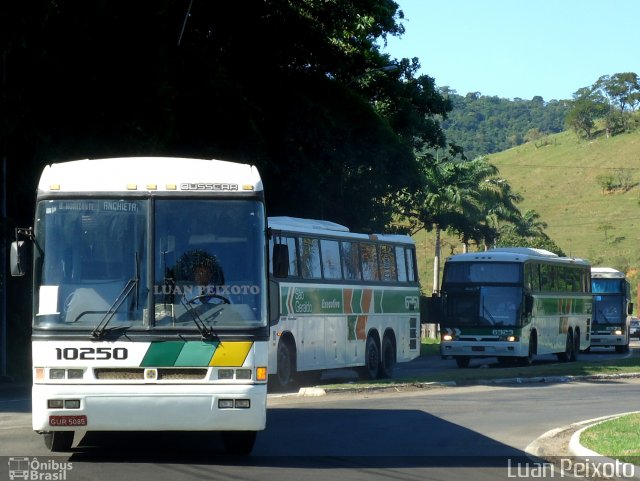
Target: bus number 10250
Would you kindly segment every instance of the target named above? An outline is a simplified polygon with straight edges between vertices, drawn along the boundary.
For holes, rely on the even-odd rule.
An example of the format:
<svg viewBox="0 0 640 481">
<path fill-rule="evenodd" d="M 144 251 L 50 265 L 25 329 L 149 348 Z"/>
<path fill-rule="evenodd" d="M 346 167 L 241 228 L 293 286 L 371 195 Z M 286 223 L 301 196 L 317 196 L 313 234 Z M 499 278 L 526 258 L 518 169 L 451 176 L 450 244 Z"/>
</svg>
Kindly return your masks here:
<svg viewBox="0 0 640 481">
<path fill-rule="evenodd" d="M 120 360 L 125 360 L 128 356 L 128 349 L 121 347 L 114 348 L 108 347 L 100 347 L 96 348 L 88 347 L 81 347 L 79 348 L 70 347 L 66 348 L 56 348 L 56 356 L 57 360 L 107 360 L 111 359 Z"/>
</svg>

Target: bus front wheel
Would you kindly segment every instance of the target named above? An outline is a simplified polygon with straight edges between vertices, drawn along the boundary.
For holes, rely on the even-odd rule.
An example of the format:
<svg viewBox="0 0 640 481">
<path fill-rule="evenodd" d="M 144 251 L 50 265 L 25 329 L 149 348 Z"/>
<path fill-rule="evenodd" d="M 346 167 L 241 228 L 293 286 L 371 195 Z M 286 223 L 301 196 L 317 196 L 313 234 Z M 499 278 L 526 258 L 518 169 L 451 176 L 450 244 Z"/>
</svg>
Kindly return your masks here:
<svg viewBox="0 0 640 481">
<path fill-rule="evenodd" d="M 455 356 L 456 363 L 459 368 L 468 368 L 470 363 L 470 357 L 468 356 L 457 356 L 456 358 Z"/>
<path fill-rule="evenodd" d="M 281 339 L 278 344 L 277 355 L 277 369 L 276 378 L 278 387 L 285 388 L 292 384 L 295 374 L 296 366 L 295 368 L 294 354 L 289 344 L 285 339 Z"/>
<path fill-rule="evenodd" d="M 223 444 L 226 452 L 231 455 L 238 455 L 245 456 L 250 454 L 253 449 L 256 439 L 257 431 L 224 431 L 222 434 Z"/>
<path fill-rule="evenodd" d="M 54 431 L 50 432 L 44 432 L 44 442 L 46 447 L 52 452 L 66 452 L 70 450 L 73 443 L 74 437 L 74 431 Z"/>
</svg>

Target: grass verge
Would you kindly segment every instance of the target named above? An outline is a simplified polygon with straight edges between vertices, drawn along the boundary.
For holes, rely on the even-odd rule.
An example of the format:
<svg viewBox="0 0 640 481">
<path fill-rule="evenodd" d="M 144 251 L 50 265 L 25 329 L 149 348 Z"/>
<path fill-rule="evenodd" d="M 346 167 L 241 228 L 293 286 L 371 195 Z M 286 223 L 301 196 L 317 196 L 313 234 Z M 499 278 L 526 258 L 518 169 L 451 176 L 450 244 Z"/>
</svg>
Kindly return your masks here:
<svg viewBox="0 0 640 481">
<path fill-rule="evenodd" d="M 634 358 L 614 359 L 596 362 L 587 360 L 583 360 L 571 363 L 564 363 L 554 362 L 535 364 L 531 366 L 522 366 L 491 368 L 481 369 L 477 368 L 459 369 L 451 369 L 439 372 L 427 373 L 419 377 L 393 380 L 357 381 L 349 383 L 349 387 L 383 386 L 401 383 L 455 382 L 462 384 L 482 383 L 490 380 L 517 378 L 525 379 L 529 378 L 567 376 L 625 375 L 640 373 L 640 358 Z M 433 345 L 429 344 L 427 346 L 423 344 L 422 348 L 427 351 L 433 350 Z M 324 388 L 338 388 L 344 384 L 325 385 Z M 588 358 L 588 354 L 582 357 Z"/>
<path fill-rule="evenodd" d="M 620 460 L 621 461 L 636 464 L 640 461 L 640 414 L 632 414 L 598 424 L 583 431 L 580 437 L 580 443 L 584 446 L 602 455 Z"/>
</svg>

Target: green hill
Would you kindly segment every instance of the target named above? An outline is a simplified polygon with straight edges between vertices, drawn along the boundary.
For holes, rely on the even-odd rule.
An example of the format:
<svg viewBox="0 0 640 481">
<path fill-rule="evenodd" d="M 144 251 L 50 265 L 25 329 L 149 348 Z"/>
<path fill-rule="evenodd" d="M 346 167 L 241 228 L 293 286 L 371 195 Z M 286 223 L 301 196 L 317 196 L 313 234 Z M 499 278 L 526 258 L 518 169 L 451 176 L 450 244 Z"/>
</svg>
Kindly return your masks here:
<svg viewBox="0 0 640 481">
<path fill-rule="evenodd" d="M 548 225 L 546 232 L 568 255 L 585 258 L 595 265 L 609 266 L 625 271 L 630 279 L 635 293 L 639 279 L 640 255 L 640 130 L 607 138 L 603 134 L 591 140 L 579 140 L 573 132 L 564 132 L 546 137 L 544 141 L 531 142 L 489 156 L 489 161 L 499 168 L 501 174 L 524 199 L 519 206 L 522 211 L 534 209 Z M 433 287 L 434 233 L 419 232 L 416 237 L 423 292 L 431 292 Z M 462 247 L 459 239 L 443 235 L 442 264 L 447 255 L 462 252 Z M 602 183 L 605 176 L 615 180 L 623 176 L 626 190 L 603 191 Z"/>
</svg>

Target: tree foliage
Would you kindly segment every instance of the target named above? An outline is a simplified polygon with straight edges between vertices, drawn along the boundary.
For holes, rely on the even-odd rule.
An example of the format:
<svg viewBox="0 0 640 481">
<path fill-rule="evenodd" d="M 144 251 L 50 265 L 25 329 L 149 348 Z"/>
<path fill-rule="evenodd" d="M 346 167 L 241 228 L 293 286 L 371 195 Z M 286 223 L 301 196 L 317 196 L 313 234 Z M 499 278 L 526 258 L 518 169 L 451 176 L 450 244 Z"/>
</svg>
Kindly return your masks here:
<svg viewBox="0 0 640 481">
<path fill-rule="evenodd" d="M 440 92 L 453 103 L 453 110 L 442 124 L 448 140 L 462 147 L 467 157 L 472 158 L 504 150 L 532 140 L 531 136 L 536 132 L 538 137 L 562 131 L 568 102 L 564 100 L 552 100 L 546 103 L 541 96 L 537 96 L 530 100 L 500 98 L 496 96 L 485 96 L 478 92 L 471 92 L 463 96 L 444 86 Z"/>
</svg>

